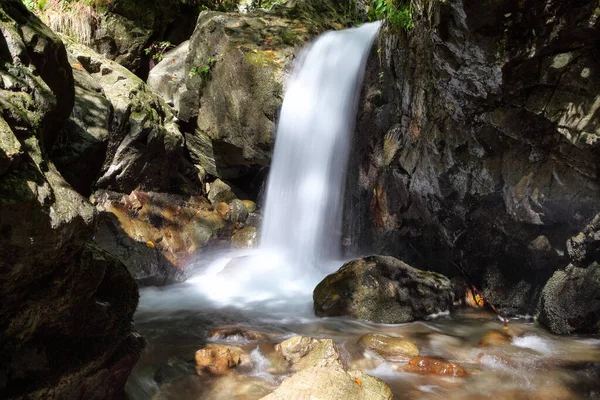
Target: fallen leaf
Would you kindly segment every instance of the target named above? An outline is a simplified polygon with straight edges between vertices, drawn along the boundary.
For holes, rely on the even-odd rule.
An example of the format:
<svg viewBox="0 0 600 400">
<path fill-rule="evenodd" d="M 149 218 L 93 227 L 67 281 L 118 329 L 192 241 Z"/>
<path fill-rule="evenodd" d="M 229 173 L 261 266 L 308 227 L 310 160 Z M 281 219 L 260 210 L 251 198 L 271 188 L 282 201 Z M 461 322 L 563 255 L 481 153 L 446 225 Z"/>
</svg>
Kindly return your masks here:
<svg viewBox="0 0 600 400">
<path fill-rule="evenodd" d="M 83 66 L 80 64 L 73 64 L 73 67 L 78 70 L 80 71 L 84 70 Z"/>
<path fill-rule="evenodd" d="M 146 243 L 147 247 L 151 248 L 155 248 L 156 247 L 154 243 L 151 241 L 147 241 Z"/>
<path fill-rule="evenodd" d="M 355 378 L 355 381 L 359 386 L 362 385 L 362 380 L 358 378 Z"/>
</svg>

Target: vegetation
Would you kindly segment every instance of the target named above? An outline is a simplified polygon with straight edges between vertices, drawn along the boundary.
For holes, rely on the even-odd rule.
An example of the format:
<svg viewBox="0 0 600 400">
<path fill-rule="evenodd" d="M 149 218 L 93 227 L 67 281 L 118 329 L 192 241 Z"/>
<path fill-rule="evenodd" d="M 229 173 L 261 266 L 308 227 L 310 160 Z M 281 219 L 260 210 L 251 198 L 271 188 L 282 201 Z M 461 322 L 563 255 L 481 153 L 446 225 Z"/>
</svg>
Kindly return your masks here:
<svg viewBox="0 0 600 400">
<path fill-rule="evenodd" d="M 151 57 L 154 61 L 159 62 L 163 59 L 165 52 L 174 46 L 168 41 L 161 41 L 159 42 L 154 42 L 148 47 L 144 50 L 146 55 L 151 55 Z"/>
<path fill-rule="evenodd" d="M 410 5 L 399 0 L 372 0 L 370 9 L 369 10 L 369 19 L 373 21 L 378 20 L 384 20 L 388 22 L 393 29 L 408 31 L 414 28 L 413 11 Z"/>
<path fill-rule="evenodd" d="M 212 58 L 208 58 L 205 64 L 199 67 L 197 66 L 193 66 L 190 71 L 189 74 L 190 77 L 196 76 L 200 76 L 203 79 L 208 79 L 213 68 L 217 61 L 216 59 Z"/>
</svg>

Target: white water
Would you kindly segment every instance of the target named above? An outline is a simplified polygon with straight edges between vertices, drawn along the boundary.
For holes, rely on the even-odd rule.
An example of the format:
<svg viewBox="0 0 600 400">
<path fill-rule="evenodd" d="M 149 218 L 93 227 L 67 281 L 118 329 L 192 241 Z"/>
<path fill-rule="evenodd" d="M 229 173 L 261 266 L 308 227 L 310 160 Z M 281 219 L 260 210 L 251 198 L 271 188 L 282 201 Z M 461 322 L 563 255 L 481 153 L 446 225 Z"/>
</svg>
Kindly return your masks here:
<svg viewBox="0 0 600 400">
<path fill-rule="evenodd" d="M 243 305 L 267 302 L 273 307 L 273 300 L 279 300 L 289 307 L 297 307 L 297 301 L 311 301 L 312 290 L 324 276 L 341 265 L 338 259 L 341 237 L 341 219 L 345 174 L 357 105 L 367 57 L 381 24 L 377 22 L 350 29 L 325 33 L 303 51 L 288 84 L 281 112 L 268 187 L 259 249 L 242 253 L 226 254 L 211 264 L 204 274 L 188 281 L 215 303 Z"/>
</svg>

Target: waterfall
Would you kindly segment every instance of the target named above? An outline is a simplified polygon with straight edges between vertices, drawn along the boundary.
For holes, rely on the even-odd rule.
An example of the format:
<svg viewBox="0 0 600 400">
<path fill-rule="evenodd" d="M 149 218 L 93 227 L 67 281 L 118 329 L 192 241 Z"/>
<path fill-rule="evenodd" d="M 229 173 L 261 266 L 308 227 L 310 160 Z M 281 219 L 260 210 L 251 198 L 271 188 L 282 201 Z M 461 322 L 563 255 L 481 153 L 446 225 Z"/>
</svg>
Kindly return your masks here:
<svg viewBox="0 0 600 400">
<path fill-rule="evenodd" d="M 265 211 L 260 244 L 262 248 L 283 250 L 289 258 L 298 263 L 313 265 L 327 259 L 335 258 L 340 245 L 342 199 L 346 166 L 356 113 L 356 108 L 367 57 L 380 23 L 376 22 L 356 28 L 325 33 L 304 51 L 289 82 L 282 107 L 268 185 Z"/>
<path fill-rule="evenodd" d="M 326 273 L 328 264 L 336 259 L 340 246 L 344 183 L 358 100 L 367 58 L 373 41 L 380 27 L 380 21 L 345 30 L 326 32 L 301 52 L 287 86 L 280 116 L 273 159 L 268 182 L 260 247 L 253 251 L 224 256 L 212 263 L 203 275 L 189 280 L 199 286 L 201 292 L 214 301 L 238 306 L 268 301 L 271 306 L 277 298 L 289 305 L 291 299 L 311 299 L 312 290 Z"/>
</svg>

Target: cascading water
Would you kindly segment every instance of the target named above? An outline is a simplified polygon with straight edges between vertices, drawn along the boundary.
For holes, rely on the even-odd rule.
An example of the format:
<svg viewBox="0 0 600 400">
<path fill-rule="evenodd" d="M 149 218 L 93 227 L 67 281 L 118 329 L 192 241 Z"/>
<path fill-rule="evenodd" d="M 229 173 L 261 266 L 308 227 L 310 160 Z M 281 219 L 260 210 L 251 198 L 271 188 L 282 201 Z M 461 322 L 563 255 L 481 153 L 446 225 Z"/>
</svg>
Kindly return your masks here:
<svg viewBox="0 0 600 400">
<path fill-rule="evenodd" d="M 327 269 L 323 266 L 336 258 L 340 243 L 340 229 L 345 173 L 359 92 L 369 51 L 380 26 L 379 21 L 356 28 L 325 33 L 304 50 L 289 81 L 281 112 L 267 193 L 260 248 L 252 252 L 225 256 L 212 264 L 205 274 L 190 280 L 205 294 L 216 302 L 240 305 L 264 300 L 309 298 L 315 285 L 322 279 Z"/>
<path fill-rule="evenodd" d="M 321 36 L 305 53 L 289 83 L 282 108 L 268 186 L 264 222 L 262 227 L 261 248 L 283 250 L 287 256 L 297 264 L 314 265 L 336 256 L 335 251 L 340 245 L 340 231 L 343 185 L 360 84 L 363 78 L 366 59 L 373 40 L 380 26 L 380 22 L 342 31 L 329 32 Z"/>
</svg>

